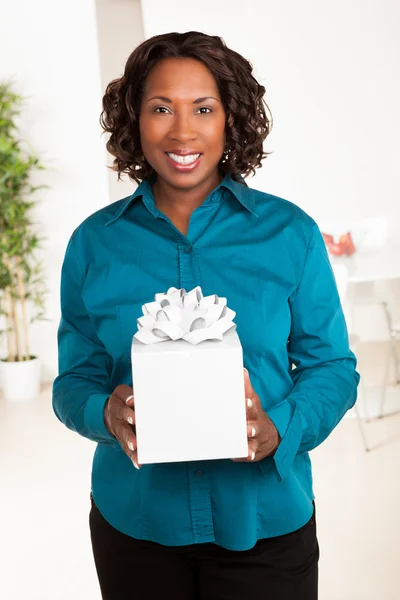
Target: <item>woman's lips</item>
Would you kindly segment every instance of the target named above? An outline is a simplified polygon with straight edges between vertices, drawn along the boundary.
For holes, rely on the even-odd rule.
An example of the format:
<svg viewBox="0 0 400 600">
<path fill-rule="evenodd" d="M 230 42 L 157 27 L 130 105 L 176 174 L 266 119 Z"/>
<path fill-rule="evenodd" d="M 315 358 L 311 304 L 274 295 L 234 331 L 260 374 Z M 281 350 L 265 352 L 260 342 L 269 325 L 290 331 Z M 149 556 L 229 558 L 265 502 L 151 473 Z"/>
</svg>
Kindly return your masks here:
<svg viewBox="0 0 400 600">
<path fill-rule="evenodd" d="M 171 158 L 167 153 L 166 156 L 170 165 L 176 170 L 180 172 L 190 172 L 194 170 L 199 164 L 202 156 L 200 153 L 200 155 L 193 163 L 187 164 L 182 164 L 178 163 Z"/>
</svg>

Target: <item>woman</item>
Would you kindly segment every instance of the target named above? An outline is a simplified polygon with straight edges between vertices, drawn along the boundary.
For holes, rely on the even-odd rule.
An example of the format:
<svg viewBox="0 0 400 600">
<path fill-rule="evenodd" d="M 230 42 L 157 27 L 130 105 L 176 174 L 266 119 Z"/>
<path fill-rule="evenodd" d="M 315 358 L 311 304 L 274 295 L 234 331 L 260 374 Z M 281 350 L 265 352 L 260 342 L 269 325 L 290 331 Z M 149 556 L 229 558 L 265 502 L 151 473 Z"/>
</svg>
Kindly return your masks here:
<svg viewBox="0 0 400 600">
<path fill-rule="evenodd" d="M 262 165 L 263 143 L 271 128 L 263 97 L 266 90 L 255 80 L 250 63 L 215 36 L 190 31 L 156 36 L 138 46 L 128 59 L 123 77 L 110 83 L 103 99 L 102 126 L 111 135 L 106 147 L 115 157 L 114 168 L 140 184 L 134 194 L 94 213 L 75 230 L 68 245 L 62 271 L 61 298 L 62 317 L 59 330 L 59 374 L 54 383 L 53 404 L 56 415 L 68 427 L 98 443 L 93 462 L 90 524 L 93 553 L 104 600 L 171 596 L 175 599 L 232 600 L 253 597 L 286 600 L 317 599 L 318 547 L 309 452 L 323 441 L 355 402 L 358 377 L 355 358 L 349 349 L 346 327 L 326 249 L 315 222 L 294 204 L 246 186 L 245 177 Z M 204 293 L 224 296 L 237 314 L 235 320 L 243 349 L 249 445 L 248 459 L 149 465 L 137 465 L 134 404 L 129 351 L 142 305 L 172 286 L 189 290 L 200 284 Z"/>
</svg>

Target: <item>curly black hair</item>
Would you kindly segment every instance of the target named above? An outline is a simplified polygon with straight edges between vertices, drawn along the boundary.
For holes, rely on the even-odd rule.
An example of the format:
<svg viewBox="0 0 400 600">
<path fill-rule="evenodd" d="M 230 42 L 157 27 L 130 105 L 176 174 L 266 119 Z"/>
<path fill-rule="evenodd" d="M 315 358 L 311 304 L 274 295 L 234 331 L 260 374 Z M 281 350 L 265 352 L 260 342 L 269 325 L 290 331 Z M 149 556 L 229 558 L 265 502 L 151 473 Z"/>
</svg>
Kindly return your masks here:
<svg viewBox="0 0 400 600">
<path fill-rule="evenodd" d="M 262 166 L 260 162 L 270 154 L 263 151 L 263 142 L 272 129 L 272 117 L 270 109 L 264 100 L 265 88 L 257 82 L 252 73 L 253 65 L 241 55 L 228 47 L 222 38 L 194 31 L 183 33 L 173 32 L 154 36 L 140 44 L 131 54 L 126 63 L 123 76 L 108 83 L 102 102 L 103 109 L 100 116 L 100 123 L 104 131 L 111 134 L 106 145 L 107 149 L 115 158 L 111 169 L 118 171 L 118 180 L 123 172 L 139 184 L 142 180 L 153 178 L 154 170 L 144 157 L 142 152 L 139 128 L 139 116 L 142 96 L 146 88 L 146 80 L 152 68 L 162 59 L 182 57 L 196 59 L 207 66 L 215 78 L 226 115 L 226 149 L 218 165 L 221 176 L 229 171 L 233 179 L 238 180 L 240 175 L 246 177 Z"/>
</svg>

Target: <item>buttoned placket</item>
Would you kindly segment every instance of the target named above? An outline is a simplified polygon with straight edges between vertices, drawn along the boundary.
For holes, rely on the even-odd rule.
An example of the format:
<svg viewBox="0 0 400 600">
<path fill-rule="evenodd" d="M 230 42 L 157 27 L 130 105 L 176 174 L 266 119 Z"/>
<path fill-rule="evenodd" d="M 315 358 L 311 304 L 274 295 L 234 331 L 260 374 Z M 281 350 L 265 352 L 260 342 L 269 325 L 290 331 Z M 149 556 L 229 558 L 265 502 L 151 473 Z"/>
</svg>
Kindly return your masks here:
<svg viewBox="0 0 400 600">
<path fill-rule="evenodd" d="M 194 211 L 191 216 L 187 236 L 178 230 L 169 218 L 160 211 L 152 207 L 154 216 L 167 222 L 176 234 L 176 242 L 178 255 L 179 275 L 179 287 L 188 291 L 201 284 L 198 262 L 198 253 L 195 240 L 197 241 L 210 225 L 219 205 L 218 203 L 213 203 L 214 195 L 212 194 L 206 203 Z M 199 461 L 187 462 L 187 473 L 189 488 L 190 511 L 192 523 L 193 543 L 210 542 L 215 541 L 212 511 L 210 482 L 204 462 Z"/>
</svg>

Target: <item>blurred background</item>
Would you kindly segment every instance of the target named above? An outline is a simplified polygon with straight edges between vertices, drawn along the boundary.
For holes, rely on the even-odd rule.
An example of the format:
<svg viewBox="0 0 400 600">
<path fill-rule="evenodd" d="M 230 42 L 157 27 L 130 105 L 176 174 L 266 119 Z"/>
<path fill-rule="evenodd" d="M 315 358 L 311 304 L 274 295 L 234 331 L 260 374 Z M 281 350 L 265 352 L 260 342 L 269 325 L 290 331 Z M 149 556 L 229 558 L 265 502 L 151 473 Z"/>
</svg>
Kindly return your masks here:
<svg viewBox="0 0 400 600">
<path fill-rule="evenodd" d="M 15 92 L 26 98 L 18 119 L 19 135 L 32 146 L 47 170 L 34 174 L 32 182 L 50 186 L 36 193 L 35 219 L 45 239 L 40 253 L 47 290 L 44 309 L 46 320 L 31 324 L 31 353 L 40 357 L 40 392 L 28 401 L 11 401 L 0 394 L 0 525 L 1 597 L 39 599 L 100 598 L 90 544 L 88 524 L 90 469 L 95 445 L 65 429 L 51 412 L 51 384 L 57 373 L 60 268 L 71 232 L 85 217 L 109 203 L 131 194 L 137 185 L 126 178 L 121 182 L 106 166 L 112 164 L 99 123 L 102 96 L 108 83 L 122 74 L 127 57 L 138 44 L 157 33 L 194 30 L 220 36 L 253 64 L 255 77 L 266 87 L 266 98 L 275 122 L 264 148 L 272 153 L 254 178 L 247 178 L 248 185 L 295 202 L 316 220 L 323 232 L 333 237 L 326 240 L 363 381 L 357 411 L 353 408 L 326 442 L 312 453 L 321 555 L 320 600 L 397 600 L 400 581 L 397 565 L 399 551 L 400 374 L 399 363 L 400 313 L 400 82 L 400 39 L 398 33 L 400 5 L 396 0 L 279 0 L 203 0 L 199 3 L 153 0 L 71 0 L 67 3 L 17 0 L 2 3 L 0 17 L 0 81 L 13 80 Z M 339 238 L 349 232 L 356 251 L 348 251 L 348 238 Z M 0 357 L 7 356 L 4 336 L 0 338 Z M 6 316 L 0 315 L 1 330 Z"/>
</svg>

